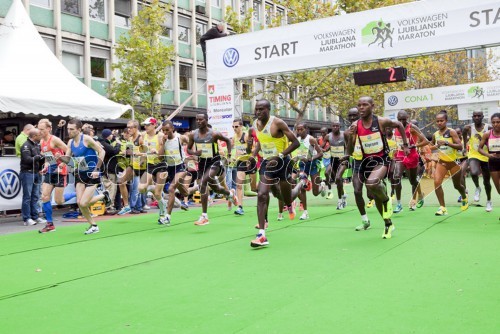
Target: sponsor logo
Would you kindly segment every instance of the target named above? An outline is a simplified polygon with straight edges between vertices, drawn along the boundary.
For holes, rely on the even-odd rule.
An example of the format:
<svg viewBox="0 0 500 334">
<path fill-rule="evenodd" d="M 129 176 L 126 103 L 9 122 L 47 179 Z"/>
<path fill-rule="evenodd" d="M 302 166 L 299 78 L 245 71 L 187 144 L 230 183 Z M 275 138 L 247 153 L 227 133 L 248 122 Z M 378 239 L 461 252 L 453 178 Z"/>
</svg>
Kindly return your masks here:
<svg viewBox="0 0 500 334">
<path fill-rule="evenodd" d="M 234 48 L 230 48 L 226 50 L 223 55 L 223 60 L 224 64 L 228 67 L 233 67 L 238 63 L 239 59 L 239 55 L 238 51 Z"/>
<path fill-rule="evenodd" d="M 208 85 L 208 93 L 210 94 L 214 94 L 215 92 L 215 85 Z"/>
<path fill-rule="evenodd" d="M 393 40 L 392 35 L 394 32 L 394 28 L 391 27 L 391 23 L 386 23 L 382 20 L 377 21 L 373 21 L 368 23 L 361 31 L 362 35 L 362 44 L 368 44 L 368 47 L 375 45 L 385 49 L 386 46 L 393 47 Z"/>
<path fill-rule="evenodd" d="M 0 173 L 0 196 L 6 199 L 12 199 L 16 197 L 19 193 L 21 189 L 21 184 L 19 176 L 16 171 L 10 169 L 6 169 Z"/>
<path fill-rule="evenodd" d="M 427 95 L 415 96 L 406 96 L 405 98 L 405 102 L 415 102 L 428 101 L 432 101 L 433 99 L 433 95 L 431 94 Z"/>
<path fill-rule="evenodd" d="M 398 99 L 397 97 L 393 95 L 388 98 L 388 103 L 390 106 L 394 106 L 398 104 Z"/>
<path fill-rule="evenodd" d="M 229 119 L 233 117 L 233 115 L 231 114 L 227 114 L 225 115 L 219 115 L 209 116 L 209 120 L 228 119 Z"/>
<path fill-rule="evenodd" d="M 484 88 L 483 88 L 479 86 L 473 86 L 469 88 L 467 92 L 468 96 L 473 99 L 477 98 L 478 100 L 480 99 L 484 99 Z"/>
</svg>

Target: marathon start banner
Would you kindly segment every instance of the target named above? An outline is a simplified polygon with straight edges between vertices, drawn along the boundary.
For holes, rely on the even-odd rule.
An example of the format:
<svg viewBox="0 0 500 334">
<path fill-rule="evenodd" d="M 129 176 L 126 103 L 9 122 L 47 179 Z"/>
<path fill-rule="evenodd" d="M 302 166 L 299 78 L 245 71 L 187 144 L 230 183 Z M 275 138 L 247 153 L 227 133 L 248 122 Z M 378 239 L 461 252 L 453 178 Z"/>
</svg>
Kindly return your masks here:
<svg viewBox="0 0 500 334">
<path fill-rule="evenodd" d="M 438 52 L 500 45 L 500 4 L 498 0 L 446 0 L 432 1 L 428 0 L 409 3 L 300 23 L 292 25 L 214 39 L 207 41 L 207 73 L 209 81 L 252 77 L 308 69 L 346 65 L 355 63 L 372 62 L 388 59 L 404 58 Z"/>
</svg>

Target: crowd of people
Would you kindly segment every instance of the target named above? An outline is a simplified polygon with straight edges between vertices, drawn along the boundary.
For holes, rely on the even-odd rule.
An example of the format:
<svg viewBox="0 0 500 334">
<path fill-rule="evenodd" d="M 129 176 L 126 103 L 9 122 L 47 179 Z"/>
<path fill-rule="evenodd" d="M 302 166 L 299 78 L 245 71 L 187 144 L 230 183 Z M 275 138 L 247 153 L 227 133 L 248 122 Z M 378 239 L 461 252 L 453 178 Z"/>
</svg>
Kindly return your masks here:
<svg viewBox="0 0 500 334">
<path fill-rule="evenodd" d="M 448 215 L 442 184 L 449 177 L 458 193 L 461 211 L 470 207 L 465 176 L 469 171 L 475 186 L 474 202 L 480 202 L 481 189 L 478 176 L 482 175 L 487 199 L 486 211 L 492 211 L 491 180 L 500 193 L 500 114 L 491 115 L 491 124 L 484 124 L 482 112 L 473 112 L 473 122 L 460 131 L 448 128 L 448 114 L 444 109 L 435 116 L 437 131 L 427 139 L 405 110 L 399 111 L 396 121 L 373 114 L 375 106 L 372 97 L 361 97 L 356 106 L 348 111 L 349 126 L 342 132 L 340 122 L 332 122 L 331 130 L 323 127 L 319 138 L 312 137 L 306 122 L 297 123 L 294 131 L 280 118 L 271 114 L 271 103 L 266 99 L 256 101 L 254 122 L 245 130 L 241 119 L 233 121 L 234 137 L 229 138 L 211 128 L 206 113 L 196 115 L 197 129 L 180 135 L 170 121 L 160 122 L 151 116 L 141 123 L 131 120 L 122 134 L 106 129 L 97 137 L 92 126 L 75 119 L 67 123 L 68 143 L 52 133 L 51 121 L 41 119 L 36 127 L 27 125 L 23 130 L 27 140 L 21 146 L 21 178 L 23 185 L 23 219 L 27 225 L 46 223 L 39 233 L 55 231 L 52 215 L 52 191 L 56 204 L 62 204 L 76 196 L 79 209 L 89 224 L 85 234 L 98 233 L 99 229 L 89 209 L 94 202 L 104 201 L 109 213 L 123 215 L 143 213 L 145 193 L 151 193 L 159 209 L 158 225 L 171 225 L 173 206 L 188 210 L 187 198 L 198 191 L 201 197 L 201 215 L 194 225 L 203 226 L 210 223 L 208 214 L 211 192 L 227 198 L 229 210 L 234 206 L 234 215 L 244 215 L 243 190 L 248 183 L 257 194 L 257 237 L 250 242 L 252 247 L 262 247 L 270 244 L 265 232 L 269 223 L 268 211 L 271 195 L 278 199 L 278 220 L 282 220 L 284 211 L 293 220 L 296 214 L 296 198 L 304 210 L 299 220 L 309 220 L 307 196 L 322 196 L 333 200 L 332 185 L 337 189 L 337 210 L 345 209 L 348 201 L 343 182 L 348 174 L 352 181 L 355 202 L 361 217 L 361 224 L 354 227 L 357 232 L 372 227 L 366 211 L 366 206 L 375 205 L 384 223 L 382 238 L 390 239 L 394 230 L 392 215 L 403 211 L 402 195 L 403 175 L 407 175 L 411 188 L 410 212 L 423 206 L 425 195 L 419 184 L 426 168 L 432 165 L 434 186 L 439 205 L 436 216 Z M 68 173 L 74 173 L 76 193 L 64 193 Z M 36 206 L 40 192 L 46 220 L 39 218 Z M 369 200 L 367 205 L 363 195 L 363 185 Z"/>
</svg>

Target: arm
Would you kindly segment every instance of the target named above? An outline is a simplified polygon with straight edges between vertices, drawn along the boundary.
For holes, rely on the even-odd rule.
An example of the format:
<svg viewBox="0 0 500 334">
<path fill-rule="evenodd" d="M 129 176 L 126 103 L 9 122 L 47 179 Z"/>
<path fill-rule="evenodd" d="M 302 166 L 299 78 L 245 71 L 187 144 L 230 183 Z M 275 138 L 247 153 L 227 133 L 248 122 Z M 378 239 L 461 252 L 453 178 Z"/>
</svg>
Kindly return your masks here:
<svg viewBox="0 0 500 334">
<path fill-rule="evenodd" d="M 454 143 L 447 143 L 447 145 L 457 150 L 462 150 L 463 148 L 463 146 L 455 130 L 451 129 L 450 130 L 450 134 L 452 138 L 453 142 Z"/>
<path fill-rule="evenodd" d="M 201 151 L 200 150 L 194 151 L 192 149 L 194 145 L 194 138 L 192 133 L 190 133 L 188 137 L 188 141 L 187 152 L 188 154 L 196 156 L 200 156 L 201 155 Z"/>
<path fill-rule="evenodd" d="M 412 134 L 417 136 L 419 140 L 418 141 L 416 145 L 417 148 L 425 146 L 429 144 L 428 140 L 426 138 L 417 127 L 412 124 L 410 128 L 410 131 Z"/>
<path fill-rule="evenodd" d="M 346 152 L 346 156 L 347 158 L 351 156 L 352 156 L 353 153 L 356 140 L 357 130 L 357 124 L 358 120 L 351 125 L 349 129 L 344 132 L 344 137 L 348 139 L 346 141 L 347 145 Z"/>
<path fill-rule="evenodd" d="M 496 158 L 496 155 L 491 154 L 484 151 L 483 147 L 487 144 L 489 137 L 489 132 L 485 132 L 487 133 L 484 133 L 481 140 L 479 144 L 478 151 L 481 154 L 491 159 L 492 158 Z"/>
<path fill-rule="evenodd" d="M 316 139 L 315 138 L 311 138 L 310 141 L 310 145 L 313 146 L 317 153 L 316 155 L 311 158 L 311 161 L 314 160 L 322 158 L 323 154 L 323 152 Z"/>
<path fill-rule="evenodd" d="M 215 132 L 213 138 L 216 140 L 220 140 L 225 142 L 226 144 L 228 154 L 228 158 L 232 157 L 231 156 L 231 152 L 232 146 L 231 139 L 228 138 L 223 135 L 219 132 Z"/>
<path fill-rule="evenodd" d="M 470 138 L 469 138 L 471 133 L 471 129 L 470 125 L 465 125 L 462 131 L 463 141 L 464 145 L 467 146 L 467 144 Z"/>
<path fill-rule="evenodd" d="M 246 150 L 247 154 L 248 154 L 252 153 L 253 143 L 254 145 L 253 134 L 253 128 L 250 128 L 246 136 L 246 140 L 247 146 Z"/>
<path fill-rule="evenodd" d="M 27 165 L 30 164 L 28 165 L 34 166 L 35 161 L 40 160 L 40 157 L 36 155 L 34 156 L 32 155 L 32 151 L 30 147 L 27 142 L 21 147 L 21 162 Z"/>
<path fill-rule="evenodd" d="M 379 120 L 382 126 L 383 132 L 385 133 L 386 128 L 397 128 L 399 131 L 401 135 L 403 143 L 403 150 L 406 156 L 410 153 L 409 152 L 408 138 L 406 138 L 406 135 L 404 126 L 398 121 L 394 121 L 387 118 L 384 118 L 380 117 Z"/>
<path fill-rule="evenodd" d="M 104 158 L 105 156 L 105 152 L 101 145 L 100 145 L 93 140 L 90 136 L 86 135 L 84 135 L 84 145 L 96 151 L 98 158 L 98 160 L 95 168 L 90 177 L 95 178 L 99 177 L 99 171 L 103 163 Z"/>
</svg>

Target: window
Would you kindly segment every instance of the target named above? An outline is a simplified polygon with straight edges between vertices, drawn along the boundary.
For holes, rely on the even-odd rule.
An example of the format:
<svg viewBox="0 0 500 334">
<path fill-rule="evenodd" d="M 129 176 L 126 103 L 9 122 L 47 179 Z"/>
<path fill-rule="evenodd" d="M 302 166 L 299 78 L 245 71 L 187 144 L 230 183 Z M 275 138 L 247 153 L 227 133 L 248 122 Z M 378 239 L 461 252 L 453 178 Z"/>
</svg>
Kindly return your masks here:
<svg viewBox="0 0 500 334">
<path fill-rule="evenodd" d="M 221 8 L 221 0 L 212 0 L 211 5 L 212 3 L 212 6 L 217 8 Z"/>
<path fill-rule="evenodd" d="M 251 95 L 250 90 L 250 83 L 246 82 L 245 82 L 243 83 L 242 84 L 242 98 L 245 100 L 249 100 Z"/>
<path fill-rule="evenodd" d="M 105 79 L 107 76 L 107 72 L 106 74 L 107 68 L 107 60 L 105 59 L 95 57 L 91 57 L 91 76 L 94 78 L 101 78 Z"/>
<path fill-rule="evenodd" d="M 185 43 L 189 44 L 190 42 L 190 28 L 191 24 L 190 22 L 190 18 L 179 16 L 178 18 L 179 22 L 178 27 L 178 40 Z"/>
<path fill-rule="evenodd" d="M 52 8 L 52 0 L 30 0 L 30 4 L 33 5 L 48 8 Z"/>
<path fill-rule="evenodd" d="M 106 1 L 104 0 L 89 0 L 89 18 L 92 20 L 100 21 L 102 22 L 106 22 L 106 11 L 107 13 L 106 6 Z"/>
<path fill-rule="evenodd" d="M 83 44 L 75 43 L 63 40 L 62 45 L 62 62 L 65 67 L 75 76 L 81 78 L 83 77 L 83 53 L 84 49 Z"/>
<path fill-rule="evenodd" d="M 283 10 L 279 10 L 278 8 L 277 12 L 277 16 L 281 18 L 281 26 L 282 26 L 286 25 L 286 21 L 285 12 Z"/>
<path fill-rule="evenodd" d="M 253 13 L 253 17 L 254 21 L 259 22 L 260 22 L 260 20 L 261 14 L 260 16 L 261 10 L 261 3 L 257 1 L 254 1 L 253 4 L 253 9 L 254 9 Z"/>
<path fill-rule="evenodd" d="M 242 17 L 245 17 L 246 13 L 247 15 L 247 10 L 249 7 L 249 1 L 247 0 L 241 0 L 240 3 L 240 13 Z"/>
<path fill-rule="evenodd" d="M 207 29 L 207 24 L 199 22 L 196 22 L 196 44 L 198 44 L 200 43 L 200 39 L 203 34 L 205 34 L 205 33 Z"/>
<path fill-rule="evenodd" d="M 130 26 L 131 22 L 131 0 L 114 0 L 115 6 L 115 22 L 117 26 L 128 27 Z"/>
<path fill-rule="evenodd" d="M 264 89 L 264 81 L 262 80 L 255 80 L 255 93 L 257 94 L 256 98 L 259 99 L 261 99 L 265 96 L 263 95 Z"/>
<path fill-rule="evenodd" d="M 91 50 L 91 76 L 94 78 L 108 79 L 108 60 L 110 57 L 110 50 L 108 49 L 100 48 L 96 47 L 92 47 Z"/>
<path fill-rule="evenodd" d="M 47 46 L 51 51 L 54 55 L 55 53 L 55 40 L 52 36 L 48 36 L 42 35 L 42 39 L 43 39 Z"/>
<path fill-rule="evenodd" d="M 192 78 L 191 66 L 187 65 L 180 65 L 179 68 L 179 79 L 180 87 L 179 85 L 180 90 L 192 91 L 191 90 L 191 76 Z"/>
<path fill-rule="evenodd" d="M 166 14 L 166 17 L 162 26 L 163 28 L 162 32 L 162 36 L 166 37 L 167 38 L 172 39 L 173 19 L 173 14 L 169 12 L 169 13 Z"/>
<path fill-rule="evenodd" d="M 273 7 L 270 5 L 266 3 L 265 8 L 266 6 L 265 16 L 265 20 L 266 26 L 268 26 L 272 24 L 273 14 Z"/>
<path fill-rule="evenodd" d="M 197 84 L 198 93 L 202 94 L 206 94 L 207 88 L 205 84 L 206 82 L 206 70 L 202 69 L 198 69 L 198 73 Z"/>
<path fill-rule="evenodd" d="M 62 0 L 61 3 L 61 11 L 64 13 L 73 14 L 71 15 L 81 16 L 81 5 L 80 0 Z"/>
<path fill-rule="evenodd" d="M 168 71 L 164 84 L 164 89 L 167 90 L 173 90 L 173 81 L 174 73 L 174 69 L 171 65 L 171 67 L 169 67 Z"/>
</svg>

